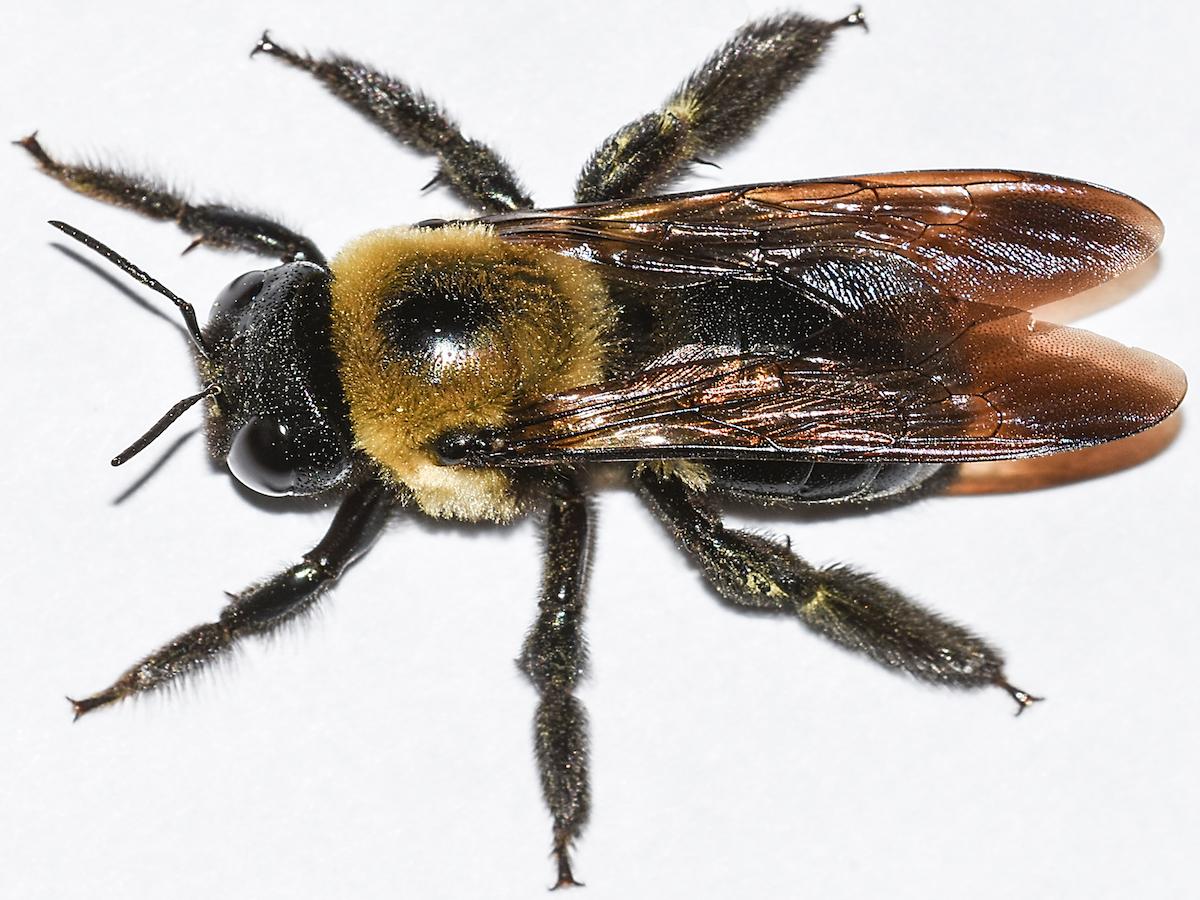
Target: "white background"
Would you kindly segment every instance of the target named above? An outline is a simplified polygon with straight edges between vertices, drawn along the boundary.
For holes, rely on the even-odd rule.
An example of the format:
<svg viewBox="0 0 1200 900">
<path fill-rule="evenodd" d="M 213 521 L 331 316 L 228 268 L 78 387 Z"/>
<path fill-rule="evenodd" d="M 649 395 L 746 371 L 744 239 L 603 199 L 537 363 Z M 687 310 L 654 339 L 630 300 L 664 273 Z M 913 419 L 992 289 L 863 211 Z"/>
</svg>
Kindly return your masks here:
<svg viewBox="0 0 1200 900">
<path fill-rule="evenodd" d="M 224 595 L 293 561 L 322 535 L 331 514 L 254 501 L 207 463 L 195 411 L 137 460 L 115 472 L 106 461 L 195 384 L 188 352 L 168 305 L 104 268 L 99 274 L 62 252 L 45 219 L 63 218 L 106 241 L 202 308 L 228 280 L 259 262 L 202 251 L 181 258 L 182 234 L 67 193 L 15 148 L 0 153 L 2 305 L 4 630 L 0 667 L 0 889 L 7 897 L 450 898 L 543 897 L 552 877 L 549 828 L 529 751 L 534 692 L 511 664 L 533 612 L 539 566 L 536 528 L 449 527 L 401 517 L 314 617 L 178 693 L 120 705 L 73 724 L 63 694 L 88 694 L 178 632 L 216 616 Z M 804 526 L 777 515 L 756 520 L 816 563 L 856 562 L 1005 647 L 1012 681 L 1050 699 L 1016 720 L 1003 693 L 956 694 L 911 684 L 825 644 L 790 621 L 740 616 L 720 606 L 634 497 L 617 491 L 600 496 L 589 617 L 595 814 L 576 855 L 581 897 L 1070 898 L 1191 897 L 1197 849 L 1197 431 L 1192 420 L 1171 450 L 1134 472 L 1036 495 L 932 502 L 875 517 Z M 11 140 L 38 129 L 50 150 L 155 170 L 203 199 L 231 199 L 277 213 L 329 251 L 366 229 L 463 212 L 445 191 L 420 192 L 433 164 L 395 147 L 301 73 L 248 53 L 264 26 L 286 47 L 345 50 L 420 85 L 511 161 L 541 205 L 566 204 L 577 169 L 599 139 L 656 104 L 735 28 L 775 3 L 266 3 L 237 1 L 185 8 L 158 2 L 10 7 L 0 41 L 0 123 Z M 1156 278 L 1134 298 L 1091 319 L 1087 326 L 1200 371 L 1196 10 L 1187 3 L 876 2 L 868 4 L 871 33 L 841 32 L 823 67 L 748 144 L 687 184 L 697 187 L 925 167 L 1008 167 L 1052 172 L 1115 186 L 1156 208 L 1169 232 Z M 809 0 L 807 11 L 831 20 L 851 11 L 844 0 Z"/>
</svg>

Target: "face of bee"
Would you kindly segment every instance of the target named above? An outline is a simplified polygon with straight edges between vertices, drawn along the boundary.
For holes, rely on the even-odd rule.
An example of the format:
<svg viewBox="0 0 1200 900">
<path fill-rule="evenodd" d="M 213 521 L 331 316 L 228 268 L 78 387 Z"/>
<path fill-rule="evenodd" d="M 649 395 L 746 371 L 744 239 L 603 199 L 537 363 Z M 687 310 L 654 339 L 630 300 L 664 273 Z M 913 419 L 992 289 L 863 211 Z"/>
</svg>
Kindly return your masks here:
<svg viewBox="0 0 1200 900">
<path fill-rule="evenodd" d="M 233 281 L 216 299 L 203 339 L 209 355 L 197 355 L 202 382 L 220 385 L 220 393 L 209 402 L 209 440 L 215 455 L 226 460 L 232 473 L 248 488 L 272 496 L 317 494 L 338 485 L 350 471 L 351 436 L 335 358 L 330 350 L 329 271 L 308 262 L 294 262 L 267 270 L 248 273 Z"/>
</svg>

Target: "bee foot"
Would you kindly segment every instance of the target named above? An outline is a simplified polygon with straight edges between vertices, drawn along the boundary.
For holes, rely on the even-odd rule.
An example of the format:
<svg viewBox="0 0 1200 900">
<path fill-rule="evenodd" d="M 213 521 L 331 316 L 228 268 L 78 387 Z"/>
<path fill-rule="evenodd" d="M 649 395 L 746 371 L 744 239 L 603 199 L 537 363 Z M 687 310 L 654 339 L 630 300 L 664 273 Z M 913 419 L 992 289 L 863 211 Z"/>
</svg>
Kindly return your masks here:
<svg viewBox="0 0 1200 900">
<path fill-rule="evenodd" d="M 1015 687 L 1002 678 L 998 678 L 995 683 L 1006 691 L 1018 704 L 1016 715 L 1020 715 L 1024 710 L 1037 702 L 1041 702 L 1046 698 L 1037 697 Z"/>
</svg>

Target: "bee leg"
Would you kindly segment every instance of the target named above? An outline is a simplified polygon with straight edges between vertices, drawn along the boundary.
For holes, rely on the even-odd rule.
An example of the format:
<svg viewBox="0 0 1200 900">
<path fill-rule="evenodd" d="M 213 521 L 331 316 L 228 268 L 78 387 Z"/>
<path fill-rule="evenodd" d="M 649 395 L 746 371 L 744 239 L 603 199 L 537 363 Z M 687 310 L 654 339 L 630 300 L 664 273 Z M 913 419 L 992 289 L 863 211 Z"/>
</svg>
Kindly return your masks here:
<svg viewBox="0 0 1200 900">
<path fill-rule="evenodd" d="M 520 186 L 511 168 L 489 147 L 464 136 L 457 125 L 431 100 L 402 82 L 352 59 L 338 55 L 317 59 L 285 49 L 264 33 L 251 55 L 266 53 L 313 75 L 332 93 L 402 144 L 424 154 L 438 156 L 440 165 L 433 183 L 442 182 L 469 204 L 491 213 L 497 213 L 533 207 L 533 202 Z"/>
<path fill-rule="evenodd" d="M 554 853 L 557 863 L 557 888 L 577 884 L 570 869 L 569 849 L 587 821 L 590 805 L 587 775 L 586 718 L 582 704 L 571 693 L 586 668 L 586 651 L 582 630 L 584 591 L 590 545 L 587 502 L 578 487 L 564 478 L 553 490 L 547 519 L 544 570 L 538 616 L 526 639 L 518 664 L 534 683 L 541 697 L 535 719 L 535 746 L 545 799 L 554 820 Z"/>
<path fill-rule="evenodd" d="M 581 203 L 642 197 L 686 174 L 688 165 L 720 152 L 747 136 L 772 109 L 815 67 L 832 36 L 843 27 L 866 25 L 860 10 L 836 22 L 824 22 L 792 13 L 747 24 L 700 66 L 657 110 L 628 124 L 604 141 L 586 164 L 576 182 L 576 200 Z"/>
<path fill-rule="evenodd" d="M 248 635 L 270 632 L 304 610 L 339 577 L 345 568 L 365 552 L 382 531 L 397 497 L 392 489 L 377 479 L 369 479 L 353 488 L 344 499 L 326 535 L 300 563 L 233 597 L 216 622 L 195 627 L 131 667 L 109 688 L 80 700 L 71 700 L 77 718 L 90 711 L 129 696 L 163 686 L 178 677 L 198 670 L 230 649 L 234 642 Z"/>
<path fill-rule="evenodd" d="M 195 205 L 150 177 L 94 166 L 62 163 L 47 153 L 34 134 L 16 142 L 32 155 L 43 172 L 73 190 L 97 200 L 128 209 L 152 219 L 173 222 L 185 232 L 196 237 L 189 250 L 201 245 L 228 250 L 239 249 L 284 261 L 305 260 L 323 264 L 325 259 L 313 242 L 267 217 L 221 205 Z"/>
<path fill-rule="evenodd" d="M 794 555 L 787 546 L 757 535 L 726 529 L 718 516 L 704 507 L 699 496 L 677 477 L 643 465 L 635 474 L 638 490 L 701 569 L 720 595 L 735 606 L 765 611 L 792 612 L 808 627 L 848 649 L 863 653 L 885 666 L 905 672 L 923 681 L 958 688 L 976 688 L 994 685 L 1006 689 L 1022 709 L 1037 700 L 1006 682 L 1001 654 L 978 637 L 907 600 L 896 591 L 870 577 L 842 567 L 816 569 Z"/>
</svg>

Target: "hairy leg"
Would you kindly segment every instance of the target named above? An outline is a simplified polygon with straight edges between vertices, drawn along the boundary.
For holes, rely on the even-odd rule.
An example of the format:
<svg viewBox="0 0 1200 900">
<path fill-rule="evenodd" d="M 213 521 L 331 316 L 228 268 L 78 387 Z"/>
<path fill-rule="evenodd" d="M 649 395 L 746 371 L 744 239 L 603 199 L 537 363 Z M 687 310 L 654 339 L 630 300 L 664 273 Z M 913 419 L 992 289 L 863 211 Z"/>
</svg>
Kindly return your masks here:
<svg viewBox="0 0 1200 900">
<path fill-rule="evenodd" d="M 397 499 L 393 489 L 372 478 L 357 485 L 345 497 L 325 537 L 296 565 L 232 597 L 216 622 L 199 626 L 183 634 L 131 667 L 109 688 L 80 700 L 72 700 L 76 717 L 129 696 L 163 686 L 178 677 L 198 670 L 229 650 L 236 641 L 248 635 L 270 632 L 303 611 L 342 574 L 345 568 L 365 552 L 381 532 Z"/>
<path fill-rule="evenodd" d="M 830 23 L 795 14 L 783 15 L 745 25 L 682 84 L 659 109 L 628 124 L 607 139 L 587 162 L 576 183 L 577 202 L 592 202 L 644 196 L 680 177 L 691 163 L 720 152 L 749 134 L 772 109 L 814 68 L 832 36 L 843 27 L 866 25 L 860 10 L 841 20 Z"/>
<path fill-rule="evenodd" d="M 587 776 L 586 719 L 582 705 L 572 694 L 585 669 L 586 652 L 582 631 L 585 583 L 589 550 L 588 510 L 586 500 L 576 485 L 564 479 L 555 487 L 547 517 L 544 571 L 538 616 L 526 640 L 518 664 L 534 683 L 541 696 L 535 720 L 535 746 L 545 799 L 554 820 L 554 852 L 558 867 L 556 888 L 576 884 L 570 868 L 569 849 L 587 821 L 590 804 Z"/>
<path fill-rule="evenodd" d="M 347 57 L 333 56 L 318 59 L 289 51 L 264 34 L 253 52 L 268 54 L 313 75 L 330 91 L 402 144 L 421 153 L 437 156 L 441 165 L 434 181 L 443 182 L 469 204 L 489 213 L 497 213 L 534 206 L 508 165 L 486 145 L 465 137 L 455 123 L 441 111 L 434 102 L 401 81 Z"/>
<path fill-rule="evenodd" d="M 669 528 L 681 546 L 697 562 L 714 588 L 734 606 L 793 613 L 803 624 L 848 649 L 865 654 L 886 667 L 899 670 L 927 682 L 957 688 L 1002 687 L 1024 708 L 1037 699 L 1011 686 L 1004 676 L 1002 655 L 977 636 L 904 598 L 900 593 L 869 576 L 841 567 L 818 569 L 801 560 L 785 546 L 756 535 L 725 528 L 719 517 L 704 506 L 699 495 L 674 476 L 643 465 L 634 476 L 638 491 Z"/>
<path fill-rule="evenodd" d="M 151 177 L 90 165 L 63 163 L 48 154 L 34 134 L 17 142 L 32 155 L 43 172 L 73 190 L 94 199 L 130 210 L 152 219 L 173 222 L 196 239 L 188 249 L 203 245 L 218 249 L 239 249 L 284 261 L 305 260 L 324 265 L 325 259 L 312 241 L 266 216 L 221 205 L 196 205 Z"/>
</svg>

